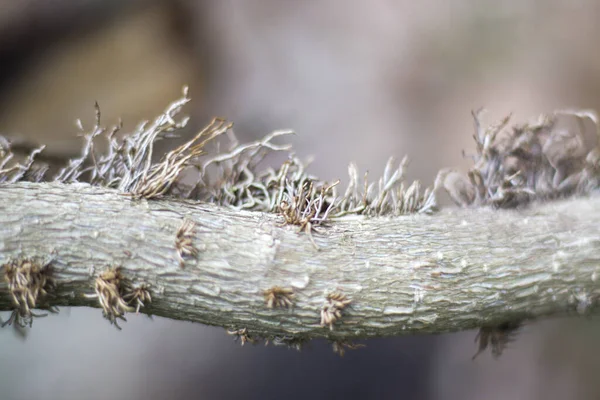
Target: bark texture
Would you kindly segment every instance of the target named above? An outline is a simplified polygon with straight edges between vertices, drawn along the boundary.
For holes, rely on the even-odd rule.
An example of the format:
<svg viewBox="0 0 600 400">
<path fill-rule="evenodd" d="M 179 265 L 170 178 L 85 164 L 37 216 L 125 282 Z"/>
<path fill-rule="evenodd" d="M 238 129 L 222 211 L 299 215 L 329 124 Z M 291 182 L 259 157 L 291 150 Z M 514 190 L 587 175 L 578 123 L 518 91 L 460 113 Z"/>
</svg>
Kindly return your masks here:
<svg viewBox="0 0 600 400">
<path fill-rule="evenodd" d="M 298 226 L 282 226 L 283 218 L 275 214 L 244 211 L 177 199 L 134 200 L 114 190 L 82 184 L 21 183 L 0 185 L 0 265 L 24 257 L 51 259 L 56 288 L 48 300 L 52 306 L 99 306 L 98 301 L 83 296 L 94 292 L 94 280 L 108 266 L 121 266 L 123 275 L 134 284 L 149 284 L 152 300 L 141 312 L 238 330 L 246 328 L 249 335 L 264 336 L 325 337 L 340 339 L 456 331 L 557 314 L 594 312 L 599 289 L 600 259 L 600 197 L 579 198 L 531 205 L 520 210 L 466 209 L 447 209 L 436 214 L 370 218 L 359 216 L 343 217 L 321 227 L 312 236 L 320 249 L 316 250 L 305 233 L 298 233 Z M 321 326 L 321 312 L 329 294 L 338 292 L 351 301 L 332 326 Z M 197 223 L 190 240 L 197 252 L 185 256 L 182 268 L 175 242 L 185 218 Z M 268 308 L 263 291 L 274 287 L 293 288 L 292 308 Z M 10 310 L 13 306 L 7 283 L 0 282 L 0 310 Z"/>
</svg>

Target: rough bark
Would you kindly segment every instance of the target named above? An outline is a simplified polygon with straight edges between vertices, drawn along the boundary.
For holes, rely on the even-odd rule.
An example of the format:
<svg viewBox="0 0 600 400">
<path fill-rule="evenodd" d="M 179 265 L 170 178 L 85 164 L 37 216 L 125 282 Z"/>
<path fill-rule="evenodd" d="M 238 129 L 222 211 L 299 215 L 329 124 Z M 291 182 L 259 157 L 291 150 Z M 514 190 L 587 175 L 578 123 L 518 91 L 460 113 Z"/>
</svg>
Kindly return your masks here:
<svg viewBox="0 0 600 400">
<path fill-rule="evenodd" d="M 50 258 L 57 286 L 49 301 L 54 306 L 99 306 L 97 301 L 83 296 L 94 292 L 94 279 L 108 266 L 122 266 L 123 275 L 135 284 L 149 283 L 153 301 L 140 312 L 236 329 L 247 328 L 247 333 L 258 336 L 291 335 L 302 337 L 354 338 L 457 331 L 556 314 L 594 312 L 600 269 L 600 197 L 580 198 L 537 204 L 518 210 L 494 210 L 489 208 L 447 209 L 432 215 L 371 218 L 351 216 L 338 219 L 312 233 L 319 249 L 295 226 L 283 226 L 279 215 L 244 211 L 181 200 L 134 200 L 113 190 L 81 184 L 20 183 L 0 185 L 0 265 L 21 257 Z M 198 224 L 191 241 L 199 252 L 181 267 L 174 239 L 185 217 Z M 341 292 L 352 301 L 332 328 L 321 326 L 321 311 L 328 293 Z M 268 309 L 262 291 L 275 286 L 294 289 L 293 307 Z M 13 308 L 6 282 L 0 282 L 0 311 Z"/>
</svg>

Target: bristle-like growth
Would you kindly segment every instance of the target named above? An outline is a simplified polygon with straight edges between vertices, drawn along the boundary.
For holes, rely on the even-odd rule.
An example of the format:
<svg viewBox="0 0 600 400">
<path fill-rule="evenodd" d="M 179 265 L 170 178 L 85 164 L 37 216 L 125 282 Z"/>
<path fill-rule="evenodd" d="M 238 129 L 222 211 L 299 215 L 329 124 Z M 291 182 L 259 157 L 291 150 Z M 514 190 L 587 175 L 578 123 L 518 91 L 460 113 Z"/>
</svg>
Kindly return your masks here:
<svg viewBox="0 0 600 400">
<path fill-rule="evenodd" d="M 234 340 L 237 341 L 239 340 L 241 342 L 241 346 L 243 346 L 248 342 L 252 344 L 253 344 L 258 340 L 254 338 L 248 333 L 248 332 L 247 328 L 237 330 L 233 329 L 234 330 L 228 330 L 227 333 L 229 335 L 234 336 Z"/>
<path fill-rule="evenodd" d="M 52 270 L 49 262 L 45 262 L 35 259 L 25 259 L 12 260 L 1 266 L 3 271 L 4 279 L 8 286 L 12 301 L 15 308 L 18 312 L 16 318 L 27 319 L 31 318 L 32 314 L 31 310 L 40 306 L 40 300 L 44 299 L 55 287 L 55 283 L 52 277 Z"/>
<path fill-rule="evenodd" d="M 393 157 L 388 159 L 385 167 L 383 176 L 376 182 L 368 183 L 368 174 L 364 174 L 363 183 L 359 181 L 358 167 L 354 164 L 350 164 L 349 169 L 350 184 L 332 212 L 334 217 L 352 214 L 358 214 L 371 216 L 392 215 L 402 215 L 416 213 L 433 213 L 437 208 L 433 189 L 427 188 L 422 192 L 420 183 L 416 180 L 407 188 L 404 176 L 409 161 L 408 157 L 404 157 L 396 168 Z"/>
<path fill-rule="evenodd" d="M 12 326 L 16 334 L 22 338 L 26 338 L 27 334 L 27 328 L 31 328 L 35 318 L 43 318 L 49 316 L 46 313 L 42 314 L 38 314 L 31 312 L 25 313 L 23 309 L 13 309 L 8 320 L 4 322 L 0 317 L 0 327 Z M 54 307 L 49 307 L 45 309 L 52 313 L 58 313 L 58 309 Z"/>
<path fill-rule="evenodd" d="M 533 200 L 546 200 L 564 197 L 574 194 L 586 194 L 600 187 L 600 130 L 596 113 L 589 111 L 557 111 L 549 115 L 542 115 L 532 123 L 508 126 L 510 115 L 497 124 L 486 128 L 482 126 L 480 119 L 482 111 L 474 112 L 476 153 L 473 157 L 474 165 L 465 176 L 453 170 L 443 169 L 437 176 L 435 187 L 445 189 L 456 204 L 464 207 L 490 205 L 501 208 L 510 208 L 524 205 Z"/>
<path fill-rule="evenodd" d="M 342 312 L 352 301 L 343 294 L 338 292 L 334 292 L 327 295 L 326 300 L 322 307 L 321 312 L 321 319 L 320 326 L 329 326 L 329 329 L 333 331 L 333 325 L 342 318 Z"/>
<path fill-rule="evenodd" d="M 271 343 L 275 346 L 284 346 L 297 351 L 301 351 L 305 343 L 309 340 L 303 337 L 300 337 L 285 335 L 283 336 L 271 336 L 265 340 L 265 346 Z"/>
<path fill-rule="evenodd" d="M 150 291 L 150 284 L 143 283 L 137 286 L 129 288 L 125 294 L 123 295 L 123 299 L 130 305 L 135 307 L 136 314 L 139 313 L 140 308 L 144 307 L 148 304 L 152 302 L 152 299 Z"/>
<path fill-rule="evenodd" d="M 277 286 L 271 288 L 264 291 L 263 293 L 267 307 L 268 308 L 277 308 L 275 307 L 286 308 L 291 307 L 293 303 L 294 291 L 292 288 L 284 288 Z"/>
<path fill-rule="evenodd" d="M 209 142 L 227 131 L 234 125 L 222 119 L 216 117 L 209 125 L 202 130 L 192 139 L 164 156 L 162 161 L 157 164 L 146 163 L 146 167 L 142 169 L 142 174 L 140 179 L 134 180 L 130 190 L 135 198 L 143 198 L 150 199 L 163 195 L 168 192 L 179 176 L 184 169 L 192 165 L 191 161 L 204 153 L 204 146 Z"/>
<path fill-rule="evenodd" d="M 481 327 L 475 339 L 478 344 L 478 350 L 472 358 L 473 360 L 481 353 L 491 346 L 491 351 L 494 358 L 500 357 L 509 344 L 514 341 L 518 332 L 522 326 L 522 322 L 509 322 L 491 327 Z"/>
<path fill-rule="evenodd" d="M 88 298 L 97 298 L 103 311 L 103 316 L 107 319 L 119 329 L 121 329 L 117 322 L 117 318 L 126 321 L 124 317 L 126 312 L 133 312 L 136 308 L 130 307 L 124 297 L 130 291 L 130 285 L 121 272 L 121 267 L 109 267 L 102 272 L 95 280 L 95 295 L 87 295 Z"/>
<path fill-rule="evenodd" d="M 382 178 L 369 184 L 366 173 L 361 183 L 355 163 L 349 166 L 349 185 L 342 196 L 338 196 L 335 185 L 331 185 L 307 173 L 307 164 L 293 155 L 291 146 L 274 144 L 275 139 L 294 133 L 290 131 L 276 131 L 255 142 L 240 144 L 231 130 L 232 124 L 217 117 L 189 141 L 166 154 L 160 162 L 152 163 L 154 142 L 175 135 L 186 126 L 188 118 L 179 116 L 184 105 L 191 101 L 185 87 L 183 97 L 170 104 L 164 112 L 151 123 L 143 123 L 133 132 L 116 139 L 121 123 L 109 130 L 101 125 L 100 110 L 96 104 L 96 124 L 87 134 L 78 123 L 85 139 L 81 157 L 73 159 L 52 180 L 59 182 L 88 182 L 93 185 L 116 188 L 137 198 L 150 199 L 165 195 L 181 198 L 200 200 L 227 206 L 281 214 L 287 224 L 297 225 L 312 238 L 313 227 L 342 215 L 355 214 L 374 216 L 432 212 L 436 210 L 435 192 L 428 188 L 422 191 L 418 181 L 406 186 L 404 175 L 408 160 L 405 156 L 396 168 L 392 157 L 388 160 Z M 549 199 L 590 192 L 600 187 L 600 137 L 596 114 L 590 111 L 563 111 L 541 116 L 532 123 L 509 126 L 510 116 L 487 128 L 481 124 L 481 111 L 474 112 L 476 153 L 473 157 L 474 165 L 465 176 L 453 170 L 441 170 L 436 180 L 435 188 L 444 188 L 456 203 L 462 206 L 490 205 L 505 208 L 523 205 L 534 199 Z M 40 161 L 43 145 L 32 151 L 27 159 L 16 163 L 10 141 L 0 137 L 0 182 L 47 181 L 47 165 Z M 280 152 L 288 155 L 287 161 L 277 168 L 259 168 L 267 154 Z M 229 150 L 212 153 L 205 149 L 210 144 L 215 144 L 225 133 L 230 142 Z M 108 141 L 108 151 L 102 155 L 95 150 L 95 142 L 103 137 Z M 181 176 L 184 170 L 193 171 L 184 183 Z"/>
<path fill-rule="evenodd" d="M 392 157 L 387 163 L 384 175 L 378 182 L 369 183 L 365 174 L 364 182 L 360 182 L 357 165 L 351 164 L 349 168 L 349 186 L 342 196 L 337 196 L 336 183 L 328 184 L 307 172 L 308 163 L 294 156 L 291 145 L 274 143 L 277 139 L 294 133 L 288 130 L 276 131 L 255 142 L 240 144 L 231 130 L 232 124 L 221 118 L 215 118 L 193 138 L 165 155 L 160 162 L 152 162 L 155 141 L 175 136 L 187 125 L 188 118 L 180 116 L 183 106 L 189 103 L 188 90 L 184 87 L 183 96 L 169 105 L 164 112 L 150 123 L 144 121 L 131 133 L 121 134 L 121 122 L 109 129 L 101 125 L 100 107 L 95 104 L 96 120 L 93 128 L 86 132 L 78 120 L 78 125 L 84 140 L 81 156 L 73 159 L 53 177 L 46 177 L 48 166 L 36 158 L 44 146 L 31 152 L 28 159 L 21 163 L 9 163 L 14 157 L 9 141 L 0 136 L 0 182 L 13 183 L 23 181 L 87 182 L 93 185 L 118 189 L 136 199 L 151 199 L 164 196 L 205 201 L 225 206 L 265 212 L 278 213 L 283 216 L 285 223 L 298 226 L 313 240 L 314 227 L 334 218 L 350 214 L 377 215 L 398 215 L 419 212 L 431 212 L 435 210 L 435 198 L 431 189 L 421 192 L 420 184 L 415 182 L 408 186 L 404 183 L 404 171 L 408 161 L 405 157 L 396 169 Z M 276 168 L 260 167 L 266 155 L 283 152 L 288 159 Z M 103 153 L 97 151 L 99 139 L 107 142 L 107 151 Z M 212 152 L 206 150 L 211 144 L 227 150 Z M 227 137 L 229 144 L 219 142 L 220 137 Z M 183 181 L 184 169 L 189 172 Z"/>
<path fill-rule="evenodd" d="M 342 358 L 345 354 L 347 350 L 355 350 L 359 348 L 365 347 L 365 345 L 363 344 L 358 344 L 345 340 L 337 340 L 332 342 L 332 346 L 333 352 L 337 354 Z"/>
<path fill-rule="evenodd" d="M 286 224 L 296 225 L 300 226 L 299 231 L 307 234 L 314 247 L 318 250 L 318 247 L 312 236 L 313 225 L 321 223 L 327 220 L 328 215 L 334 204 L 333 202 L 327 204 L 327 194 L 331 195 L 332 188 L 340 182 L 321 187 L 320 193 L 317 193 L 312 182 L 306 182 L 300 187 L 295 187 L 288 182 L 284 193 L 283 198 L 279 204 L 279 210 L 284 219 Z"/>
<path fill-rule="evenodd" d="M 0 183 L 13 183 L 26 181 L 37 182 L 45 180 L 47 170 L 48 166 L 42 163 L 36 163 L 36 157 L 44 150 L 45 146 L 40 146 L 29 153 L 28 157 L 21 161 L 17 161 L 15 155 L 12 151 L 10 142 L 2 136 L 0 136 Z"/>
<path fill-rule="evenodd" d="M 180 266 L 183 267 L 185 262 L 184 257 L 195 257 L 198 255 L 198 251 L 193 242 L 195 233 L 196 225 L 192 220 L 185 218 L 176 233 L 175 246 L 179 260 L 180 260 Z"/>
</svg>

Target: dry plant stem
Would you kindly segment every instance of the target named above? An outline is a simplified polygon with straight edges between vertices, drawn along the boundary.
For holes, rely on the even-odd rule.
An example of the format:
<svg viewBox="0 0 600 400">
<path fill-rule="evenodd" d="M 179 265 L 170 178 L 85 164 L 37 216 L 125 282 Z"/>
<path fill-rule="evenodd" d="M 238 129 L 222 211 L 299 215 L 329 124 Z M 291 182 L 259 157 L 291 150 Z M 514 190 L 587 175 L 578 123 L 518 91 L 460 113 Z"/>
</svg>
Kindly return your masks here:
<svg viewBox="0 0 600 400">
<path fill-rule="evenodd" d="M 56 286 L 51 306 L 98 306 L 98 301 L 83 296 L 93 291 L 95 277 L 109 264 L 122 266 L 122 274 L 135 285 L 143 282 L 152 286 L 152 302 L 140 312 L 239 330 L 245 328 L 252 337 L 279 335 L 313 338 L 347 339 L 415 333 L 437 333 L 470 329 L 511 321 L 565 313 L 595 313 L 599 290 L 600 256 L 600 199 L 595 197 L 534 204 L 523 210 L 460 209 L 444 210 L 432 216 L 420 214 L 390 218 L 343 217 L 315 236 L 319 251 L 293 226 L 281 226 L 281 217 L 273 214 L 241 211 L 184 200 L 134 200 L 115 190 L 80 184 L 21 183 L 0 185 L 0 265 L 18 257 L 45 257 L 53 253 L 53 276 Z M 181 270 L 172 235 L 184 217 L 198 224 L 195 240 L 206 245 L 200 258 L 189 260 Z M 320 313 L 324 299 L 331 292 L 343 292 L 352 301 L 332 331 L 320 325 Z M 294 307 L 290 309 L 270 309 L 265 306 L 264 289 L 275 286 L 294 288 Z M 5 281 L 0 284 L 0 310 L 10 310 L 13 304 Z"/>
</svg>

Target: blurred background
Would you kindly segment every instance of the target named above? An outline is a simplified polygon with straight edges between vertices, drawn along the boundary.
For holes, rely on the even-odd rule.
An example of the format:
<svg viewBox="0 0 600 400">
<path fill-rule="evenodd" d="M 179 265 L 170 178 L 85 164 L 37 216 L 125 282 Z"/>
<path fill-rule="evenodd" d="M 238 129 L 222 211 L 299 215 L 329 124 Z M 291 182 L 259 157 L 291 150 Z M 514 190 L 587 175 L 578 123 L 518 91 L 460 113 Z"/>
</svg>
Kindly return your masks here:
<svg viewBox="0 0 600 400">
<path fill-rule="evenodd" d="M 88 128 L 94 119 L 94 100 L 100 104 L 104 124 L 111 125 L 122 117 L 125 131 L 157 114 L 189 84 L 192 97 L 190 135 L 216 114 L 235 121 L 235 133 L 243 142 L 256 139 L 276 129 L 293 128 L 299 135 L 290 139 L 300 157 L 316 156 L 311 171 L 326 180 L 346 177 L 347 164 L 352 161 L 375 176 L 381 173 L 388 156 L 411 155 L 409 178 L 431 184 L 438 169 L 449 166 L 468 167 L 460 152 L 473 150 L 471 109 L 484 106 L 490 110 L 487 119 L 491 122 L 511 112 L 520 123 L 555 108 L 576 107 L 600 109 L 600 2 L 593 0 L 422 0 L 322 1 L 232 0 L 210 1 L 175 0 L 0 0 L 0 134 L 47 144 L 50 154 L 75 155 L 81 144 L 73 121 L 79 117 Z M 529 325 L 498 361 L 486 352 L 473 361 L 475 332 L 373 340 L 340 358 L 325 341 L 312 343 L 303 351 L 248 345 L 242 348 L 221 329 L 157 318 L 130 316 L 120 332 L 103 319 L 98 309 L 62 309 L 59 315 L 37 320 L 25 340 L 7 328 L 0 330 L 0 399 L 189 399 L 270 398 L 485 399 L 600 399 L 597 375 L 600 365 L 599 324 L 590 319 L 548 320 Z"/>
</svg>

